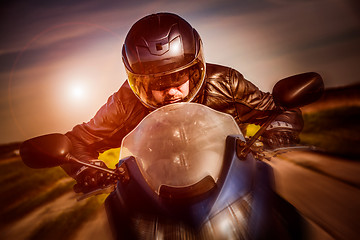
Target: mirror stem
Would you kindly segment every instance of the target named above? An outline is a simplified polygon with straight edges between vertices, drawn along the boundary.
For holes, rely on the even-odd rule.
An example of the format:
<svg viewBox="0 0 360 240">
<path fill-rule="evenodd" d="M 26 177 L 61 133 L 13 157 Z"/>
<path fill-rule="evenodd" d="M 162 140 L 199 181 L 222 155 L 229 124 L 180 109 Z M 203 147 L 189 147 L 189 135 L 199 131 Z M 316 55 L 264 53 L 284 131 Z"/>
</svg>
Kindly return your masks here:
<svg viewBox="0 0 360 240">
<path fill-rule="evenodd" d="M 250 140 L 251 141 L 246 142 L 240 153 L 238 153 L 238 157 L 241 158 L 245 158 L 249 153 L 251 149 L 251 147 L 255 142 L 264 132 L 267 128 L 275 119 L 279 114 L 280 113 L 278 109 L 276 112 L 271 115 L 270 116 L 268 119 L 260 128 L 256 133 Z"/>
</svg>

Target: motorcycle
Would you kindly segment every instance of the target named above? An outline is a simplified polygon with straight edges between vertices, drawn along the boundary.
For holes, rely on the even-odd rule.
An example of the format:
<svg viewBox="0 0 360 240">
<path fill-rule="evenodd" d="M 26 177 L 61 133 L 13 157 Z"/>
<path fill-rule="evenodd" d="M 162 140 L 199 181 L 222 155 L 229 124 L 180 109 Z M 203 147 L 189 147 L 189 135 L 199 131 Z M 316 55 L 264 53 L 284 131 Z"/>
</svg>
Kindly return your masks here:
<svg viewBox="0 0 360 240">
<path fill-rule="evenodd" d="M 293 206 L 274 192 L 275 184 L 272 168 L 264 161 L 259 160 L 259 149 L 253 145 L 269 125 L 281 111 L 306 105 L 320 98 L 324 87 L 321 76 L 316 73 L 304 73 L 281 80 L 274 86 L 272 94 L 276 103 L 279 108 L 250 140 L 245 139 L 235 121 L 230 115 L 213 110 L 206 106 L 194 103 L 174 103 L 155 110 L 142 120 L 140 124 L 122 140 L 120 158 L 115 170 L 111 170 L 80 161 L 70 154 L 72 147 L 70 140 L 63 134 L 49 134 L 27 140 L 21 145 L 20 154 L 25 164 L 33 168 L 46 168 L 74 162 L 93 168 L 116 180 L 115 184 L 102 185 L 82 197 L 87 197 L 97 193 L 110 192 L 105 202 L 108 219 L 116 239 L 302 239 L 306 237 L 306 222 Z"/>
</svg>

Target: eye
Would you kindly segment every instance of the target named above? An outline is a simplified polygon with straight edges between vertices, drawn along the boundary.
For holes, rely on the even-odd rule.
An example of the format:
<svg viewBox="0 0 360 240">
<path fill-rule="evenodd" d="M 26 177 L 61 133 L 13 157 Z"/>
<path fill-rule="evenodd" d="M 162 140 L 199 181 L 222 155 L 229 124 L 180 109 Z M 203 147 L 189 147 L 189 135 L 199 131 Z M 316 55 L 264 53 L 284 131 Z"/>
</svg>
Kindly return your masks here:
<svg viewBox="0 0 360 240">
<path fill-rule="evenodd" d="M 194 79 L 199 79 L 200 75 L 200 72 L 197 68 L 196 71 L 195 69 L 191 75 L 191 78 Z"/>
</svg>

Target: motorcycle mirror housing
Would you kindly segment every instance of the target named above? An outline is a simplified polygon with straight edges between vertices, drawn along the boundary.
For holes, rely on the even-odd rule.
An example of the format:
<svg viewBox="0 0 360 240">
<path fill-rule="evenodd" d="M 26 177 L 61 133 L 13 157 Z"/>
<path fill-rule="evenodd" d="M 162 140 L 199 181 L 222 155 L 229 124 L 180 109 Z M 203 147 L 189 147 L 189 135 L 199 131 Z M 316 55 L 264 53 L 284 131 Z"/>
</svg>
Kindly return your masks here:
<svg viewBox="0 0 360 240">
<path fill-rule="evenodd" d="M 277 105 L 286 109 L 298 108 L 313 102 L 317 100 L 322 96 L 324 89 L 324 85 L 322 77 L 318 73 L 312 72 L 308 72 L 285 78 L 276 83 L 273 89 L 272 93 L 274 100 Z"/>
<path fill-rule="evenodd" d="M 58 166 L 62 165 L 71 161 L 70 152 L 72 148 L 71 141 L 65 135 L 58 133 L 49 134 L 29 139 L 23 142 L 20 147 L 20 155 L 24 163 L 28 166 L 32 168 L 46 168 Z"/>
<path fill-rule="evenodd" d="M 308 72 L 306 73 L 298 74 L 283 79 L 277 82 L 273 88 L 272 94 L 275 103 L 281 110 L 297 108 L 304 106 L 317 100 L 321 97 L 324 91 L 324 85 L 322 77 L 318 73 L 312 72 Z M 246 157 L 249 152 L 251 147 L 254 143 L 263 133 L 266 129 L 281 111 L 277 111 L 266 121 L 246 145 L 239 151 L 238 156 L 241 157 Z"/>
</svg>

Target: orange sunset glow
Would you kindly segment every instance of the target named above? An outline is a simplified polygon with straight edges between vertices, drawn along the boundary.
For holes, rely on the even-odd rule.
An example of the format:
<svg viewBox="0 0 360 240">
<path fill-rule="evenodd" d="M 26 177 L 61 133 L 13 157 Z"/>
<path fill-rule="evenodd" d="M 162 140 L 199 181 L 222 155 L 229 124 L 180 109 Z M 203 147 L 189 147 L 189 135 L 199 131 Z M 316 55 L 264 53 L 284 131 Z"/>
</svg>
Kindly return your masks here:
<svg viewBox="0 0 360 240">
<path fill-rule="evenodd" d="M 15 1 L 4 6 L 5 12 L 2 17 L 0 59 L 2 63 L 0 67 L 1 86 L 1 136 L 0 141 L 4 143 L 23 140 L 35 136 L 52 132 L 65 132 L 71 129 L 75 124 L 88 121 L 105 102 L 112 93 L 118 90 L 126 78 L 121 58 L 121 47 L 127 32 L 133 23 L 147 14 L 164 11 L 175 12 L 190 22 L 203 39 L 205 58 L 208 62 L 230 66 L 238 70 L 248 79 L 264 91 L 271 91 L 273 85 L 279 79 L 302 72 L 316 71 L 324 75 L 326 87 L 347 85 L 359 82 L 360 70 L 358 66 L 360 59 L 360 28 L 357 4 L 352 1 L 327 1 L 323 0 L 309 1 L 222 1 L 153 1 L 100 3 L 100 1 L 80 1 L 76 3 L 66 4 L 46 2 L 33 5 L 24 1 Z"/>
</svg>

